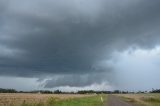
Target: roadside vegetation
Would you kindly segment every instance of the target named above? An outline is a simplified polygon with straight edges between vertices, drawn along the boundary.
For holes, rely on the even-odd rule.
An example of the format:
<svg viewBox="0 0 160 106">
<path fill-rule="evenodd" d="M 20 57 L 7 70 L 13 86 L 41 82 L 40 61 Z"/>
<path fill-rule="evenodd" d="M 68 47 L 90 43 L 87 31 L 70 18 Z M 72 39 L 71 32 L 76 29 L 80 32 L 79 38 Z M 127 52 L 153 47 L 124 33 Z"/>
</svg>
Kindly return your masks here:
<svg viewBox="0 0 160 106">
<path fill-rule="evenodd" d="M 0 106 L 104 106 L 102 105 L 106 106 L 105 104 L 107 103 L 106 99 L 106 95 L 104 94 L 42 94 L 24 93 L 0 93 Z"/>
<path fill-rule="evenodd" d="M 139 104 L 143 106 L 160 106 L 160 94 L 156 93 L 150 93 L 146 94 L 121 94 L 117 95 L 120 96 L 122 100 L 129 102 L 133 104 Z"/>
<path fill-rule="evenodd" d="M 30 102 L 32 103 L 23 102 L 21 106 L 104 106 L 106 103 L 106 96 L 104 95 L 95 95 L 97 96 L 84 97 L 78 98 L 74 98 L 63 100 L 58 99 L 60 98 L 51 97 L 46 101 L 48 102 L 41 102 L 43 101 L 37 102 Z"/>
</svg>

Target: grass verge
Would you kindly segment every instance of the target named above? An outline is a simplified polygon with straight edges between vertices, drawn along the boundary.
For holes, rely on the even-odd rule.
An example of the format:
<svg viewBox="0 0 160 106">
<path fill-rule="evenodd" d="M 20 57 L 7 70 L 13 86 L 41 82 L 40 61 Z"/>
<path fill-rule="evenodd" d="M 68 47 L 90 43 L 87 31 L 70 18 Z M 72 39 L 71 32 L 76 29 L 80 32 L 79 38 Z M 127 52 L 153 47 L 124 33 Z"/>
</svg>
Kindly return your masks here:
<svg viewBox="0 0 160 106">
<path fill-rule="evenodd" d="M 35 103 L 31 102 L 33 103 L 29 103 L 23 102 L 21 106 L 104 106 L 106 103 L 106 96 L 104 95 L 95 95 L 97 96 L 83 97 L 79 98 L 75 98 L 63 100 L 57 99 L 59 98 L 51 97 L 49 98 L 46 103 L 42 102 Z M 103 97 L 103 101 L 102 99 Z"/>
<path fill-rule="evenodd" d="M 119 95 L 119 97 L 123 100 L 127 102 L 129 102 L 133 104 L 139 104 L 141 106 L 160 106 L 160 94 L 125 94 L 127 95 L 123 94 L 125 95 Z"/>
</svg>

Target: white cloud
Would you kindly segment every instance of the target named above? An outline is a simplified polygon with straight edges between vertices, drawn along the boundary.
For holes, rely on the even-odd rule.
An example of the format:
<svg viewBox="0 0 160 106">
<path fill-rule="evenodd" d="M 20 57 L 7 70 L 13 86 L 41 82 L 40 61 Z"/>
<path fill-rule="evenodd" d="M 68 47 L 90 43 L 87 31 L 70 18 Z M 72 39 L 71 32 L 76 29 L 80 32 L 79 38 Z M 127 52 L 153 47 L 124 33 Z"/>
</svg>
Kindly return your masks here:
<svg viewBox="0 0 160 106">
<path fill-rule="evenodd" d="M 96 83 L 89 86 L 81 87 L 75 87 L 65 86 L 57 87 L 49 89 L 50 90 L 57 90 L 58 89 L 62 91 L 74 91 L 75 92 L 81 90 L 99 90 L 97 91 L 105 90 L 109 90 L 107 91 L 112 90 L 115 88 L 113 87 L 109 84 L 110 83 L 104 82 L 100 84 L 98 84 Z"/>
</svg>

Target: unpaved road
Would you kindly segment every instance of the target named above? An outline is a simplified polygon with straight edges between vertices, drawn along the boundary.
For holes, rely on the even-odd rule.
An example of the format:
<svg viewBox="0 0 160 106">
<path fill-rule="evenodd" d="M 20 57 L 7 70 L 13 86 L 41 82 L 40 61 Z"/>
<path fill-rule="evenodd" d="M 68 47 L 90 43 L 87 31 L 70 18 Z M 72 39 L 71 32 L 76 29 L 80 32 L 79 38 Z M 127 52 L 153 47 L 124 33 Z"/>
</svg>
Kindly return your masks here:
<svg viewBox="0 0 160 106">
<path fill-rule="evenodd" d="M 134 105 L 121 100 L 117 97 L 112 95 L 109 95 L 108 98 L 108 106 L 136 106 L 138 105 Z"/>
</svg>

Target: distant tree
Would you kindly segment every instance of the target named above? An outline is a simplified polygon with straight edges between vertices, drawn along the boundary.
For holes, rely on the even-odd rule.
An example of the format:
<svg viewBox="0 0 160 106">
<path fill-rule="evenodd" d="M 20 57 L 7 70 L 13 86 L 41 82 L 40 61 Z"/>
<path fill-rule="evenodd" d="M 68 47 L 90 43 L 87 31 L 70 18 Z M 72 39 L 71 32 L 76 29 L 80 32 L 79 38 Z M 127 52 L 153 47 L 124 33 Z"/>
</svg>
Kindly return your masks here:
<svg viewBox="0 0 160 106">
<path fill-rule="evenodd" d="M 60 94 L 63 93 L 59 90 L 56 90 L 55 89 L 54 94 Z"/>
<path fill-rule="evenodd" d="M 114 90 L 113 93 L 114 93 L 118 94 L 122 92 L 119 90 Z"/>
<path fill-rule="evenodd" d="M 45 94 L 52 94 L 54 92 L 47 90 L 41 90 L 40 93 Z"/>
<path fill-rule="evenodd" d="M 95 91 L 91 90 L 83 90 L 76 92 L 79 94 L 86 94 L 97 93 Z"/>
<path fill-rule="evenodd" d="M 16 93 L 18 92 L 14 89 L 6 89 L 0 88 L 0 93 Z"/>
<path fill-rule="evenodd" d="M 152 89 L 151 93 L 160 93 L 160 89 Z"/>
</svg>

